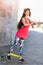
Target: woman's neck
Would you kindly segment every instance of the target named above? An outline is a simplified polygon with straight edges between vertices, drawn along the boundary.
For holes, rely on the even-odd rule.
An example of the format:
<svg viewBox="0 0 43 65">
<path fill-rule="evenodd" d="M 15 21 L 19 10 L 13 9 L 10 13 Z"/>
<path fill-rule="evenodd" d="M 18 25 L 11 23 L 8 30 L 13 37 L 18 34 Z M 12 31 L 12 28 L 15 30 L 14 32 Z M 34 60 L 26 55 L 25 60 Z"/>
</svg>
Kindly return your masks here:
<svg viewBox="0 0 43 65">
<path fill-rule="evenodd" d="M 28 16 L 25 16 L 26 21 L 28 18 Z"/>
</svg>

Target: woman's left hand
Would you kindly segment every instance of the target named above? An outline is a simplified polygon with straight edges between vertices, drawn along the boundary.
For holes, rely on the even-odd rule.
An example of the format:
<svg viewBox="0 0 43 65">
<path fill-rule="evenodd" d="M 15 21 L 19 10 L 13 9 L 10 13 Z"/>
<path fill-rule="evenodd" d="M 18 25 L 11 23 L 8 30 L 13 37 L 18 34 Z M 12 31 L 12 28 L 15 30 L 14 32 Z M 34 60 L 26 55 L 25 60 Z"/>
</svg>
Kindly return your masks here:
<svg viewBox="0 0 43 65">
<path fill-rule="evenodd" d="M 37 22 L 32 23 L 35 25 L 37 25 Z"/>
<path fill-rule="evenodd" d="M 33 25 L 37 25 L 37 22 L 31 21 L 30 20 L 32 26 Z"/>
</svg>

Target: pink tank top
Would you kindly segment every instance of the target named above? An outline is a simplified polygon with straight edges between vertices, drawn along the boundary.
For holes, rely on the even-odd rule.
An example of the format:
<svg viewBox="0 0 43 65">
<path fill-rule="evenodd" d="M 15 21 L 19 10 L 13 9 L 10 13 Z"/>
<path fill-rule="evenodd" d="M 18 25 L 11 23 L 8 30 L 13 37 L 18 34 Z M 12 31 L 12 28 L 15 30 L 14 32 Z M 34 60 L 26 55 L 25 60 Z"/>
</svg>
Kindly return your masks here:
<svg viewBox="0 0 43 65">
<path fill-rule="evenodd" d="M 16 35 L 17 37 L 25 39 L 27 38 L 30 25 L 28 26 L 23 26 L 19 29 L 17 30 Z M 29 22 L 31 21 L 28 19 L 28 23 L 25 19 L 25 23 L 30 24 Z"/>
</svg>

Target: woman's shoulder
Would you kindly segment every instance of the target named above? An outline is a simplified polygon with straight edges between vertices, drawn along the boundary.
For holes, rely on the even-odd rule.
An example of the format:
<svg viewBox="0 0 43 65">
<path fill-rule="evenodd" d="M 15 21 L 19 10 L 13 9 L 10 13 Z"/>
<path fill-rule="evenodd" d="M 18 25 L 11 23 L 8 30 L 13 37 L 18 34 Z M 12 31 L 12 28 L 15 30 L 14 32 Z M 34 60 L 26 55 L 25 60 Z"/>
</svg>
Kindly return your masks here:
<svg viewBox="0 0 43 65">
<path fill-rule="evenodd" d="M 25 21 L 25 18 L 23 16 L 22 21 Z"/>
<path fill-rule="evenodd" d="M 25 20 L 24 16 L 22 19 L 23 20 Z"/>
</svg>

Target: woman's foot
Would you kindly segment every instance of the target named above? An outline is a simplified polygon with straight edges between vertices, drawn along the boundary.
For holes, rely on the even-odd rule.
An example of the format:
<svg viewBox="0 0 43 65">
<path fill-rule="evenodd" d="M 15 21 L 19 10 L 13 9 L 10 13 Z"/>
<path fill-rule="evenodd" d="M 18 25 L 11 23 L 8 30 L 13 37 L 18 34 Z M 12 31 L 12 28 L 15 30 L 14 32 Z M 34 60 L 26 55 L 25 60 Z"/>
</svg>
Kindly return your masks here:
<svg viewBox="0 0 43 65">
<path fill-rule="evenodd" d="M 9 56 L 7 56 L 7 60 L 11 60 L 11 57 Z"/>
<path fill-rule="evenodd" d="M 18 60 L 20 61 L 18 62 L 24 62 L 24 59 L 22 58 Z"/>
<path fill-rule="evenodd" d="M 11 60 L 11 56 L 10 55 L 9 56 L 10 52 L 9 50 L 7 57 L 7 60 Z"/>
</svg>

